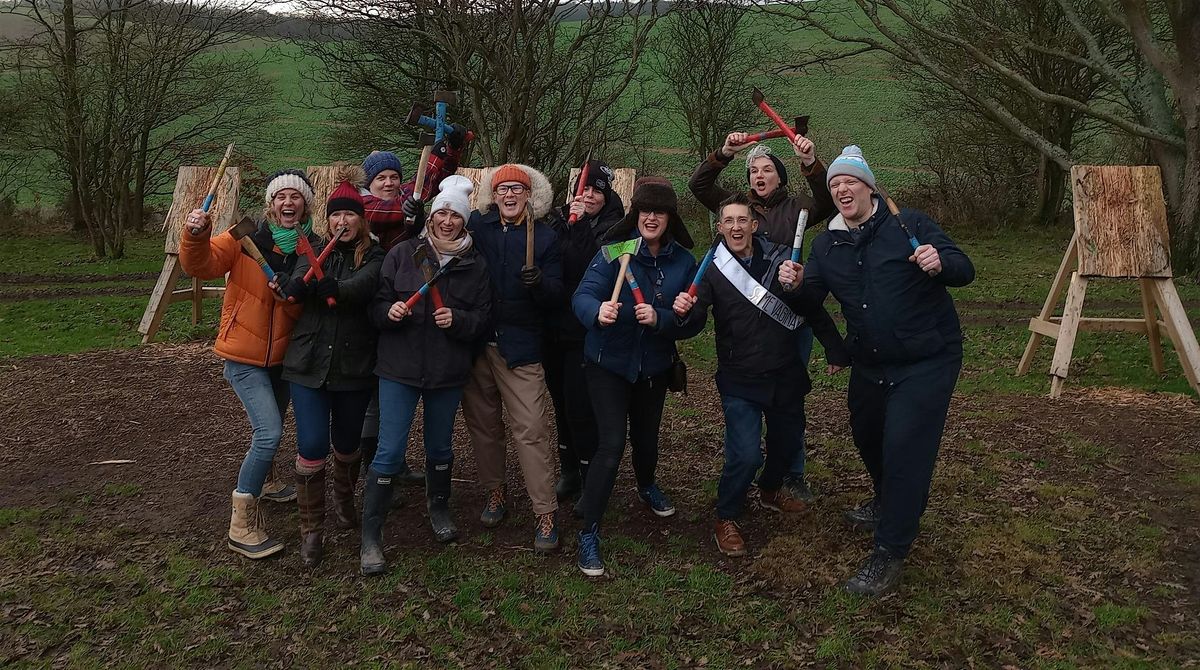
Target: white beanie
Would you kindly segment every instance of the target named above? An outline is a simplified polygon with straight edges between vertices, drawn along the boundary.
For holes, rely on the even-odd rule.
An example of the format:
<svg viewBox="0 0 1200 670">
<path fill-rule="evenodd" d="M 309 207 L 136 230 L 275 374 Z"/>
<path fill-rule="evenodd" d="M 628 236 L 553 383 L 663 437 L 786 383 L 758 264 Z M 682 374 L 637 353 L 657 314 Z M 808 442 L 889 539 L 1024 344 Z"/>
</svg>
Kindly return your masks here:
<svg viewBox="0 0 1200 670">
<path fill-rule="evenodd" d="M 275 195 L 281 190 L 292 189 L 299 192 L 303 198 L 307 206 L 311 206 L 314 199 L 313 189 L 304 172 L 300 170 L 289 169 L 277 172 L 268 178 L 265 196 L 266 205 L 270 205 Z"/>
<path fill-rule="evenodd" d="M 470 217 L 471 209 L 470 196 L 474 189 L 472 182 L 466 177 L 458 175 L 452 175 L 447 177 L 440 183 L 439 192 L 432 202 L 430 209 L 430 214 L 442 209 L 448 209 L 462 216 L 465 223 Z"/>
</svg>

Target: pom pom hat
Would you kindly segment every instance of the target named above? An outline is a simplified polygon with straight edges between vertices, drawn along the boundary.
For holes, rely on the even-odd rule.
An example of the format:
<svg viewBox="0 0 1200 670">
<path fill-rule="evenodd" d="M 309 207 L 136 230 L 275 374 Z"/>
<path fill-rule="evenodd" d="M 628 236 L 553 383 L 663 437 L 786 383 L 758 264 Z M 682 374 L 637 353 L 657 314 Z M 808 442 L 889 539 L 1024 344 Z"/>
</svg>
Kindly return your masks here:
<svg viewBox="0 0 1200 670">
<path fill-rule="evenodd" d="M 827 184 L 832 181 L 835 176 L 846 175 L 852 176 L 866 183 L 872 190 L 876 190 L 876 184 L 875 177 L 864 158 L 861 148 L 856 145 L 849 145 L 844 148 L 842 152 L 827 168 Z"/>
</svg>

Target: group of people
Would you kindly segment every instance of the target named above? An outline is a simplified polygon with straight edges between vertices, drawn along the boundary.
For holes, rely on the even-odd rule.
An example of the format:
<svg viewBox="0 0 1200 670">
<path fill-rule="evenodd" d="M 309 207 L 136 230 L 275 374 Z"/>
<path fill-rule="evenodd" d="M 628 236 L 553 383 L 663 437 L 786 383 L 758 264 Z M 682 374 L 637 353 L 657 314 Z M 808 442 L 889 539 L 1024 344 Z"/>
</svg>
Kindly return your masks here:
<svg viewBox="0 0 1200 670">
<path fill-rule="evenodd" d="M 449 506 L 455 457 L 453 426 L 460 405 L 486 501 L 478 519 L 485 528 L 500 525 L 507 515 L 506 444 L 511 437 L 535 518 L 533 548 L 543 553 L 560 548 L 560 502 L 577 499 L 577 566 L 590 577 L 604 574 L 599 530 L 628 441 L 639 497 L 656 516 L 671 516 L 676 509 L 655 478 L 665 394 L 684 382 L 677 342 L 700 334 L 712 312 L 718 357 L 716 379 L 725 419 L 724 457 L 712 530 L 716 547 L 728 557 L 747 553 L 738 522 L 756 478 L 762 507 L 784 513 L 802 512 L 813 496 L 805 481 L 805 399 L 814 333 L 824 347 L 829 373 L 851 367 L 848 400 L 853 437 L 875 488 L 869 501 L 845 513 L 851 524 L 874 529 L 874 548 L 845 588 L 876 596 L 895 587 L 925 507 L 945 417 L 962 359 L 961 331 L 948 288 L 972 281 L 972 263 L 933 221 L 919 211 L 888 212 L 861 151 L 852 145 L 826 167 L 807 138 L 798 137 L 792 147 L 812 194 L 791 192 L 784 160 L 736 132 L 695 170 L 688 187 L 716 217 L 718 235 L 700 272 L 674 189 L 666 178 L 642 177 L 626 204 L 613 189 L 613 171 L 599 160 L 588 163 L 580 194 L 556 208 L 547 176 L 527 165 L 509 164 L 485 170 L 473 212 L 471 181 L 455 174 L 467 133 L 458 126 L 435 149 L 426 183 L 404 182 L 401 163 L 392 152 L 374 152 L 359 166 L 342 168 L 326 205 L 329 240 L 312 232 L 313 186 L 300 170 L 284 170 L 267 178 L 263 221 L 253 236 L 211 235 L 211 220 L 200 208 L 189 213 L 179 255 L 185 271 L 198 278 L 228 277 L 215 352 L 225 360 L 225 376 L 244 406 L 254 433 L 233 493 L 228 547 L 252 559 L 282 551 L 282 542 L 268 534 L 259 508 L 264 492 L 290 399 L 296 423 L 295 496 L 300 510 L 301 560 L 309 567 L 321 562 L 328 465 L 337 527 L 361 527 L 360 568 L 366 576 L 386 572 L 383 531 L 397 483 L 424 483 L 431 531 L 443 543 L 459 537 Z M 813 223 L 833 217 L 813 242 L 807 264 L 792 261 L 792 250 L 802 210 Z M 418 403 L 423 403 L 424 473 L 408 467 L 405 454 Z M 717 184 L 720 173 L 746 148 L 747 192 L 731 192 Z M 831 293 L 847 322 L 844 338 L 823 305 Z M 360 471 L 364 480 L 361 515 L 354 506 Z M 256 249 L 269 265 L 267 274 L 252 257 Z M 310 261 L 334 245 L 319 268 Z"/>
</svg>

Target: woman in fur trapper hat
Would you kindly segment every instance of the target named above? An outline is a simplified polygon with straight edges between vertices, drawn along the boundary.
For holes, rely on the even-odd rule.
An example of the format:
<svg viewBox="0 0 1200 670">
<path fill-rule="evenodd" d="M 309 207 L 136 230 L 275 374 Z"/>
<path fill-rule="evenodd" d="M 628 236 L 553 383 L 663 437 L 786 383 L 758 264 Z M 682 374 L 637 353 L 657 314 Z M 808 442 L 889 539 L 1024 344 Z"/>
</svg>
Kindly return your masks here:
<svg viewBox="0 0 1200 670">
<path fill-rule="evenodd" d="M 364 416 L 376 383 L 374 373 L 376 335 L 368 317 L 368 307 L 376 292 L 384 253 L 370 234 L 359 189 L 366 179 L 359 166 L 341 165 L 334 174 L 339 184 L 328 197 L 327 212 L 333 250 L 323 264 L 324 278 L 303 282 L 310 265 L 308 257 L 301 257 L 283 294 L 305 307 L 293 331 L 292 341 L 284 360 L 283 379 L 290 383 L 297 433 L 295 472 L 301 536 L 300 558 L 305 566 L 314 567 L 321 561 L 325 510 L 325 469 L 332 443 L 332 475 L 335 518 L 338 528 L 355 528 L 354 492 L 361 458 L 359 439 Z"/>
<path fill-rule="evenodd" d="M 559 547 L 554 486 L 553 450 L 550 439 L 548 397 L 543 365 L 543 331 L 554 310 L 565 301 L 560 254 L 555 232 L 545 221 L 554 194 L 544 174 L 524 164 L 508 164 L 486 171 L 479 186 L 481 210 L 473 214 L 468 225 L 476 246 L 486 260 L 496 305 L 491 325 L 484 337 L 486 344 L 477 359 L 463 397 L 463 416 L 471 439 L 481 485 L 489 496 L 479 520 L 485 527 L 499 526 L 506 514 L 504 486 L 506 431 L 502 410 L 507 408 L 512 424 L 512 436 L 536 519 L 534 542 L 535 551 L 553 551 Z M 532 264 L 526 257 L 532 248 Z"/>
<path fill-rule="evenodd" d="M 576 513 L 583 518 L 584 528 L 580 533 L 578 567 L 590 577 L 605 573 L 599 550 L 598 524 L 604 515 L 622 457 L 628 424 L 639 497 L 658 516 L 671 516 L 676 510 L 655 482 L 659 430 L 668 382 L 678 357 L 675 341 L 695 336 L 703 326 L 682 328 L 672 310 L 673 298 L 688 287 L 698 265 L 689 250 L 693 241 L 678 213 L 677 198 L 671 183 L 663 178 L 640 178 L 635 186 L 628 214 L 610 230 L 608 241 L 640 240 L 640 246 L 627 268 L 646 302 L 636 303 L 629 281 L 624 282 L 617 301 L 610 301 L 619 269 L 619 261 L 606 262 L 603 252 L 597 254 L 574 295 L 572 304 L 576 317 L 588 330 L 585 341 L 586 375 L 595 418 L 600 429 L 596 455 L 592 458 Z"/>
</svg>

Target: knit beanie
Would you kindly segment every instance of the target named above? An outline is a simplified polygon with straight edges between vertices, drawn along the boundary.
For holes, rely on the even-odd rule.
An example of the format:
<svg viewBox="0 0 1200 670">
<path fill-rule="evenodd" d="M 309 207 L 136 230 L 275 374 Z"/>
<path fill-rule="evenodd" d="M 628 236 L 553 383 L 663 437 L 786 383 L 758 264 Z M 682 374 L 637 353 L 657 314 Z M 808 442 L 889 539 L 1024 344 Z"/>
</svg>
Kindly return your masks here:
<svg viewBox="0 0 1200 670">
<path fill-rule="evenodd" d="M 598 160 L 589 160 L 587 164 L 587 179 L 583 186 L 590 187 L 607 194 L 613 185 L 614 174 L 610 167 L 604 163 Z M 572 190 L 572 194 L 578 190 L 578 181 Z"/>
<path fill-rule="evenodd" d="M 866 183 L 872 190 L 876 190 L 875 177 L 864 158 L 861 148 L 856 145 L 849 145 L 844 148 L 842 152 L 827 168 L 827 184 L 835 177 L 839 175 L 847 175 L 852 176 Z"/>
<path fill-rule="evenodd" d="M 471 179 L 458 175 L 452 175 L 447 177 L 440 183 L 438 195 L 433 200 L 429 210 L 431 214 L 442 209 L 447 209 L 459 214 L 466 222 L 470 217 L 471 209 L 470 196 L 474 189 Z"/>
<path fill-rule="evenodd" d="M 366 183 L 368 187 L 378 174 L 386 170 L 395 170 L 402 180 L 403 176 L 401 163 L 399 159 L 394 153 L 385 151 L 374 151 L 364 159 L 362 167 L 366 174 Z"/>
<path fill-rule="evenodd" d="M 761 157 L 766 157 L 771 160 L 779 176 L 781 187 L 788 185 L 788 177 L 786 168 L 783 162 L 775 155 L 767 145 L 763 144 L 757 144 L 748 154 L 746 160 L 746 170 L 748 183 L 750 179 L 750 167 L 754 160 Z"/>
<path fill-rule="evenodd" d="M 352 211 L 365 218 L 364 201 L 357 188 L 348 181 L 342 181 L 329 196 L 326 211 L 328 216 L 339 211 Z"/>
<path fill-rule="evenodd" d="M 298 191 L 302 196 L 307 206 L 311 206 L 314 196 L 312 185 L 304 171 L 296 169 L 286 169 L 275 173 L 268 177 L 265 195 L 265 202 L 269 206 L 276 194 L 281 190 L 290 189 Z"/>
<path fill-rule="evenodd" d="M 493 188 L 505 182 L 516 182 L 522 184 L 527 188 L 531 188 L 531 181 L 529 176 L 522 168 L 515 164 L 504 164 L 496 170 L 493 176 L 492 181 Z"/>
</svg>

